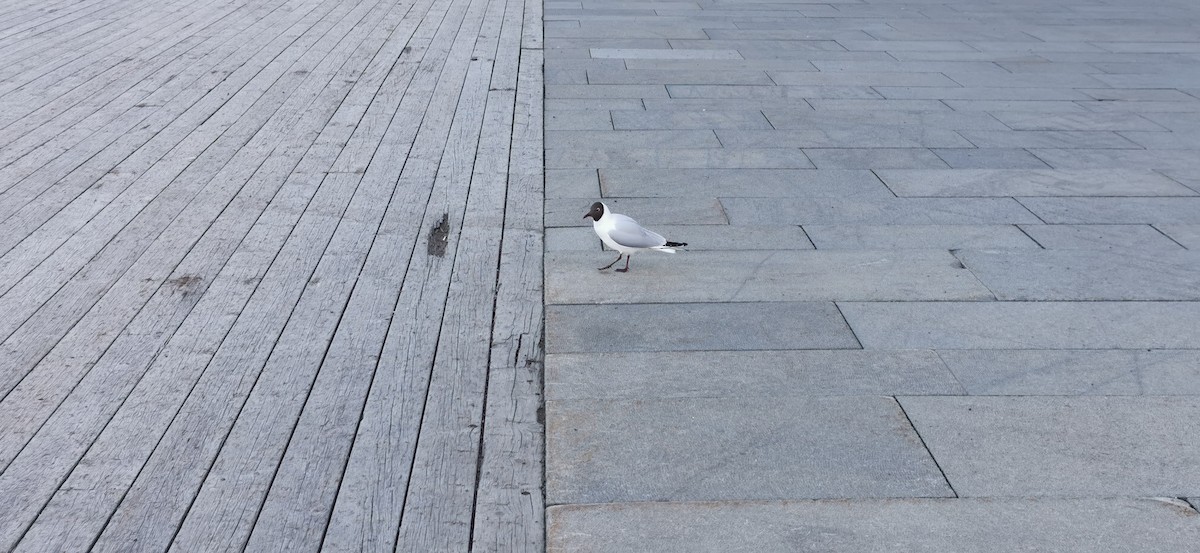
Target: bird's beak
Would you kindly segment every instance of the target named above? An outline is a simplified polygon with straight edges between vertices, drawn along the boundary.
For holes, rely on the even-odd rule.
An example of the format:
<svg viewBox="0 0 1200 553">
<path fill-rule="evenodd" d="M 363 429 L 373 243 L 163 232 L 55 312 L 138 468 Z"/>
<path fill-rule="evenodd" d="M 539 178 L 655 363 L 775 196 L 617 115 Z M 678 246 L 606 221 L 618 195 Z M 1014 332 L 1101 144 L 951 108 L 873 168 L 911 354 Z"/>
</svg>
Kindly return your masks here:
<svg viewBox="0 0 1200 553">
<path fill-rule="evenodd" d="M 584 217 L 585 219 L 590 217 L 591 215 L 590 213 L 583 215 L 583 219 Z"/>
</svg>

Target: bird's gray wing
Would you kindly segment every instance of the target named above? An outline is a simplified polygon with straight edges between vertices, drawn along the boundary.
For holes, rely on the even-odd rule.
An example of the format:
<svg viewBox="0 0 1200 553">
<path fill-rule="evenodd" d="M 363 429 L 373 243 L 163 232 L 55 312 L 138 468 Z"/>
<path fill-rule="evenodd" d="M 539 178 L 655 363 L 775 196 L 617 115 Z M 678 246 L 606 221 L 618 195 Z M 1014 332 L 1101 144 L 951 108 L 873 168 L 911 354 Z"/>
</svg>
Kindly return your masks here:
<svg viewBox="0 0 1200 553">
<path fill-rule="evenodd" d="M 613 214 L 614 220 L 613 229 L 609 231 L 609 237 L 617 243 L 623 246 L 637 248 L 648 248 L 665 245 L 666 239 L 662 236 L 644 228 L 631 218 L 621 215 Z"/>
</svg>

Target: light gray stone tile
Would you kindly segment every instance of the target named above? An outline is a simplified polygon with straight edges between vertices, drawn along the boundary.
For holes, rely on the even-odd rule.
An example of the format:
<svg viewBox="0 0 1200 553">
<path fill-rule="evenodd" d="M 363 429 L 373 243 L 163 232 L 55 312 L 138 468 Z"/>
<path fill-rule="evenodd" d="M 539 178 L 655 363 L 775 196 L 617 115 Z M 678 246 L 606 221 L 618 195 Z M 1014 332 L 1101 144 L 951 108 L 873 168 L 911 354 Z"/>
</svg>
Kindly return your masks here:
<svg viewBox="0 0 1200 553">
<path fill-rule="evenodd" d="M 1003 249 L 1008 248 L 1039 249 L 1039 245 L 1014 225 L 803 225 L 817 249 L 856 249 L 879 250 L 928 249 L 950 250 L 970 248 L 981 249 Z"/>
<path fill-rule="evenodd" d="M 837 98 L 880 98 L 869 86 L 769 86 L 747 85 L 668 85 L 667 89 L 672 98 L 704 98 L 764 100 L 771 99 Z"/>
<path fill-rule="evenodd" d="M 1017 52 L 1029 54 L 1036 54 L 1056 52 L 1089 52 L 1098 53 L 1105 52 L 1105 50 L 1082 41 L 1012 41 L 1008 40 L 998 41 L 981 40 L 977 41 L 973 40 L 968 42 L 972 50 L 991 53 L 1000 52 Z"/>
<path fill-rule="evenodd" d="M 661 85 L 551 85 L 546 87 L 546 99 L 587 99 L 610 98 L 660 98 L 668 96 L 666 87 Z"/>
<path fill-rule="evenodd" d="M 835 148 L 831 149 L 805 148 L 804 152 L 818 169 L 876 169 L 899 168 L 947 168 L 948 166 L 941 158 L 928 149 L 922 148 Z"/>
<path fill-rule="evenodd" d="M 733 197 L 720 200 L 731 223 L 738 225 L 773 224 L 830 225 L 849 224 L 900 225 L 961 225 L 1039 223 L 1039 219 L 1011 198 L 957 198 L 827 199 L 819 198 L 797 199 L 784 198 L 774 199 L 742 198 Z"/>
<path fill-rule="evenodd" d="M 1082 89 L 1077 91 L 1097 100 L 1104 101 L 1134 101 L 1138 102 L 1153 101 L 1162 101 L 1196 103 L 1197 99 L 1178 90 L 1170 89 L 1157 89 L 1102 88 L 1098 89 Z"/>
<path fill-rule="evenodd" d="M 1015 62 L 997 62 L 997 66 L 1014 73 L 1063 73 L 1086 74 L 1101 72 L 1095 65 L 1081 62 L 1054 62 L 1047 60 L 1041 61 Z"/>
<path fill-rule="evenodd" d="M 1184 225 L 1169 225 L 1156 225 L 1157 228 L 1176 242 L 1191 250 L 1200 250 L 1200 224 Z"/>
<path fill-rule="evenodd" d="M 600 171 L 602 191 L 605 197 L 652 197 L 671 196 L 675 197 L 698 196 L 715 197 L 725 195 L 746 197 L 892 197 L 891 193 L 871 171 L 791 169 L 631 169 L 609 168 Z"/>
<path fill-rule="evenodd" d="M 1200 417 L 1200 397 L 935 397 L 901 397 L 905 410 L 959 496 L 1136 496 L 1177 497 L 1200 493 L 1200 471 L 1195 471 L 1195 459 L 1200 457 Z"/>
<path fill-rule="evenodd" d="M 1022 230 L 1046 249 L 1119 250 L 1147 251 L 1180 250 L 1181 246 L 1151 226 L 1147 225 L 1023 225 Z"/>
<path fill-rule="evenodd" d="M 850 112 L 842 111 L 802 112 L 777 110 L 764 110 L 765 115 L 776 129 L 810 130 L 827 126 L 857 126 L 862 127 L 882 125 L 905 126 L 956 130 L 973 129 L 996 130 L 1010 130 L 1008 127 L 987 113 L 975 113 L 911 111 Z"/>
<path fill-rule="evenodd" d="M 1117 301 L 1106 302 L 839 302 L 839 307 L 866 349 L 1139 349 L 1188 349 L 1200 344 L 1200 302 L 1145 302 Z"/>
<path fill-rule="evenodd" d="M 1014 130 L 1049 130 L 1072 131 L 1163 131 L 1167 129 L 1135 114 L 1101 114 L 1088 112 L 1055 114 L 1016 112 L 992 112 L 991 114 Z"/>
<path fill-rule="evenodd" d="M 884 110 L 915 111 L 947 111 L 952 109 L 940 100 L 909 99 L 818 99 L 814 98 L 807 101 L 816 110 L 861 110 L 865 111 Z"/>
<path fill-rule="evenodd" d="M 684 250 L 673 255 L 655 252 L 634 256 L 628 273 L 595 270 L 613 260 L 609 252 L 555 252 L 547 255 L 545 265 L 546 304 L 585 304 L 671 302 L 806 301 L 841 300 L 884 301 L 959 300 L 989 300 L 995 297 L 969 271 L 962 269 L 951 254 L 945 251 L 910 250 L 889 252 L 854 250 L 784 251 L 688 251 Z M 667 236 L 671 240 L 691 243 L 688 236 Z M 739 227 L 722 227 L 735 234 Z"/>
<path fill-rule="evenodd" d="M 1191 131 L 1168 132 L 1121 132 L 1122 136 L 1145 148 L 1152 149 L 1200 149 L 1200 130 L 1189 130 Z"/>
<path fill-rule="evenodd" d="M 1029 114 L 1062 113 L 1078 112 L 1083 113 L 1089 111 L 1075 101 L 1062 101 L 1012 100 L 956 100 L 950 99 L 943 102 L 952 109 L 959 112 L 1019 112 Z"/>
<path fill-rule="evenodd" d="M 613 121 L 615 129 L 768 129 L 772 128 L 760 110 L 728 111 L 689 111 L 675 110 L 650 112 L 638 110 L 639 111 L 612 111 Z"/>
<path fill-rule="evenodd" d="M 942 87 L 955 86 L 957 83 L 941 73 L 916 73 L 894 72 L 855 73 L 847 72 L 815 72 L 769 71 L 770 78 L 775 84 L 811 86 L 816 85 L 850 85 L 873 86 L 923 86 Z M 1098 83 L 1092 82 L 1093 87 Z"/>
<path fill-rule="evenodd" d="M 971 395 L 1200 395 L 1200 351 L 1192 350 L 946 350 L 939 354 Z"/>
<path fill-rule="evenodd" d="M 1109 251 L 1087 250 L 985 251 L 965 250 L 957 252 L 958 259 L 1001 300 L 1169 300 L 1200 301 L 1200 253 L 1180 249 L 1173 251 Z"/>
<path fill-rule="evenodd" d="M 1103 87 L 1106 83 L 1090 75 L 1076 74 L 1012 74 L 988 72 L 947 72 L 946 77 L 965 87 L 1032 88 L 1050 88 L 1054 87 L 1077 88 L 1096 88 Z"/>
<path fill-rule="evenodd" d="M 627 199 L 615 198 L 602 200 L 615 212 L 626 214 L 648 225 L 696 225 L 701 224 L 724 225 L 728 223 L 720 202 L 714 198 L 692 196 L 676 198 L 643 198 Z M 583 218 L 592 203 L 601 199 L 597 197 L 585 197 L 581 198 L 568 198 L 546 199 L 544 219 L 546 227 L 585 226 L 591 229 L 592 220 Z"/>
<path fill-rule="evenodd" d="M 1047 223 L 1054 224 L 1200 224 L 1200 198 L 1020 198 L 1021 203 Z"/>
<path fill-rule="evenodd" d="M 545 28 L 545 36 L 549 38 L 564 37 L 573 39 L 592 37 L 610 39 L 618 38 L 639 39 L 653 38 L 668 39 L 684 38 L 699 39 L 707 37 L 703 30 L 695 27 L 685 26 L 637 25 L 632 24 L 628 27 L 621 27 L 613 25 L 599 25 L 594 23 L 587 26 L 582 26 L 578 28 Z"/>
<path fill-rule="evenodd" d="M 719 72 L 696 70 L 658 70 L 641 69 L 637 70 L 588 70 L 586 82 L 596 84 L 733 84 L 764 85 L 774 84 L 764 71 L 723 71 Z"/>
<path fill-rule="evenodd" d="M 581 69 L 546 67 L 543 72 L 543 79 L 546 85 L 571 84 L 587 84 L 588 80 L 586 70 Z"/>
<path fill-rule="evenodd" d="M 654 230 L 662 235 L 675 237 L 688 243 L 687 251 L 754 250 L 812 250 L 813 246 L 799 226 L 769 226 L 731 227 L 724 225 L 655 225 Z M 600 243 L 592 227 L 549 228 L 547 251 L 598 251 Z M 554 249 L 549 246 L 549 234 L 551 230 L 564 233 L 557 240 Z"/>
<path fill-rule="evenodd" d="M 553 354 L 545 358 L 545 391 L 547 400 L 606 399 L 642 399 L 691 397 L 787 397 L 833 395 L 936 395 L 965 393 L 934 351 L 807 350 L 803 351 L 707 352 L 664 352 Z"/>
<path fill-rule="evenodd" d="M 708 98 L 659 98 L 642 100 L 648 111 L 666 111 L 675 110 L 695 112 L 704 111 L 724 112 L 745 110 L 748 104 L 744 99 L 730 98 L 726 99 Z M 753 103 L 753 107 L 762 108 L 812 111 L 812 108 L 804 98 L 777 98 L 758 100 Z"/>
<path fill-rule="evenodd" d="M 628 69 L 702 70 L 716 71 L 739 70 L 781 70 L 804 71 L 817 71 L 807 60 L 787 59 L 733 59 L 712 60 L 704 59 L 681 59 L 667 60 L 631 59 L 624 61 Z M 705 51 L 722 52 L 718 50 L 692 50 L 699 52 Z"/>
<path fill-rule="evenodd" d="M 958 169 L 954 170 L 881 170 L 876 173 L 897 196 L 939 196 L 943 197 L 1014 196 L 1163 196 L 1192 195 L 1193 191 L 1158 173 L 1147 171 L 1099 170 L 1055 170 Z M 819 159 L 813 159 L 820 166 Z"/>
<path fill-rule="evenodd" d="M 934 52 L 977 52 L 978 50 L 961 41 L 927 41 L 875 40 L 863 41 L 843 40 L 838 43 L 847 50 L 854 51 L 911 51 Z"/>
<path fill-rule="evenodd" d="M 823 302 L 773 302 L 760 303 L 624 304 L 610 305 L 547 305 L 547 353 L 643 351 L 752 350 L 805 349 L 858 349 L 859 345 L 834 304 Z M 729 328 L 737 328 L 739 332 L 729 332 Z"/>
<path fill-rule="evenodd" d="M 548 509 L 548 552 L 624 553 L 631 551 L 653 551 L 657 553 L 690 553 L 700 551 L 762 553 L 898 551 L 913 553 L 991 553 L 997 551 L 1040 551 L 1062 553 L 1092 553 L 1098 551 L 1137 551 L 1149 543 L 1162 550 L 1185 551 L 1200 539 L 1195 513 L 1178 500 L 1119 498 L 1113 499 L 992 498 L 986 499 L 904 499 L 763 502 L 635 503 L 554 506 Z"/>
<path fill-rule="evenodd" d="M 1190 41 L 1186 42 L 1165 41 L 1125 42 L 1100 42 L 1096 46 L 1110 52 L 1119 53 L 1125 52 L 1162 54 L 1163 53 L 1200 53 L 1200 43 Z"/>
<path fill-rule="evenodd" d="M 559 48 L 573 49 L 580 48 L 586 49 L 597 48 L 632 49 L 649 49 L 670 48 L 669 42 L 665 39 L 655 38 L 601 38 L 595 37 L 579 38 L 548 37 L 546 41 L 546 49 Z"/>
<path fill-rule="evenodd" d="M 979 148 L 1137 148 L 1140 146 L 1112 131 L 1000 131 L 964 130 L 958 132 L 961 136 Z"/>
<path fill-rule="evenodd" d="M 1184 114 L 1172 113 L 1146 113 L 1141 116 L 1153 121 L 1164 128 L 1174 131 L 1189 131 L 1200 130 L 1200 113 L 1188 113 Z"/>
<path fill-rule="evenodd" d="M 1067 149 L 1034 149 L 1030 151 L 1053 167 L 1063 169 L 1091 169 L 1104 168 L 1127 169 L 1150 169 L 1191 173 L 1200 172 L 1200 150 L 1195 149 L 1153 150 Z"/>
<path fill-rule="evenodd" d="M 720 148 L 721 144 L 712 130 L 623 130 L 619 128 L 612 131 L 589 131 L 585 130 L 567 131 L 545 131 L 545 148 L 550 149 L 603 149 L 626 148 L 658 148 L 662 149 L 683 148 Z"/>
<path fill-rule="evenodd" d="M 594 48 L 590 50 L 592 58 L 650 59 L 657 60 L 689 60 L 693 59 L 712 60 L 739 60 L 743 57 L 735 50 L 710 50 L 660 49 L 616 49 Z"/>
<path fill-rule="evenodd" d="M 547 403 L 547 500 L 548 504 L 630 501 L 784 499 L 836 497 L 944 497 L 952 494 L 892 397 L 790 398 L 687 398 L 650 401 L 585 400 Z"/>
<path fill-rule="evenodd" d="M 571 168 L 586 167 L 609 168 L 721 168 L 805 169 L 814 167 L 802 151 L 783 149 L 674 149 L 655 148 L 634 150 L 594 150 L 550 149 L 546 151 L 546 168 Z"/>
<path fill-rule="evenodd" d="M 597 171 L 593 169 L 558 169 L 545 171 L 545 193 L 547 198 L 575 198 L 598 197 L 600 193 Z"/>
<path fill-rule="evenodd" d="M 853 125 L 835 124 L 804 130 L 776 130 L 766 131 L 721 129 L 716 133 L 726 147 L 787 148 L 972 148 L 972 144 L 954 131 L 944 129 L 894 125 Z"/>
<path fill-rule="evenodd" d="M 955 169 L 1030 169 L 1049 168 L 1046 164 L 1039 159 L 1023 149 L 944 148 L 932 149 L 946 164 Z"/>
<path fill-rule="evenodd" d="M 850 72 L 885 73 L 894 72 L 917 73 L 940 73 L 948 71 L 983 72 L 1006 72 L 1003 68 L 993 63 L 985 61 L 857 61 L 832 60 L 819 60 L 812 63 L 822 72 Z"/>
<path fill-rule="evenodd" d="M 545 114 L 545 127 L 546 131 L 555 130 L 612 130 L 611 114 L 606 110 L 591 110 L 587 111 L 577 110 L 547 110 Z"/>
<path fill-rule="evenodd" d="M 1192 88 L 1200 86 L 1200 75 L 1192 73 L 1148 74 L 1094 74 L 1095 79 L 1109 86 L 1117 88 L 1162 88 L 1167 89 L 1176 88 Z"/>
<path fill-rule="evenodd" d="M 1092 98 L 1073 89 L 1055 88 L 1023 88 L 961 87 L 881 87 L 874 87 L 877 92 L 887 98 L 898 99 L 980 100 L 1019 101 L 1059 101 L 1086 100 Z"/>
<path fill-rule="evenodd" d="M 715 40 L 732 41 L 739 41 L 752 48 L 755 43 L 766 41 L 773 42 L 828 40 L 870 40 L 873 36 L 857 29 L 839 29 L 831 25 L 826 28 L 815 26 L 797 29 L 756 29 L 752 30 L 738 29 L 716 29 L 706 30 L 709 37 Z"/>
<path fill-rule="evenodd" d="M 603 246 L 598 237 L 591 228 L 583 227 L 555 227 L 545 229 L 545 250 L 549 252 L 570 251 L 587 251 L 598 252 L 602 250 Z"/>
<path fill-rule="evenodd" d="M 713 40 L 671 39 L 670 43 L 673 48 L 686 49 L 717 49 L 721 50 L 734 49 L 738 50 L 744 57 L 751 58 L 750 52 L 767 51 L 788 51 L 805 53 L 827 51 L 836 52 L 845 51 L 838 43 L 832 40 L 789 41 L 783 40 L 761 40 L 753 41 L 731 40 Z"/>
<path fill-rule="evenodd" d="M 1088 111 L 1100 113 L 1134 113 L 1144 117 L 1153 114 L 1167 114 L 1190 115 L 1200 111 L 1200 107 L 1193 103 L 1183 102 L 1162 102 L 1142 101 L 1138 102 L 1126 101 L 1097 101 L 1087 102 L 1079 101 L 1079 105 Z"/>
<path fill-rule="evenodd" d="M 642 100 L 638 98 L 547 98 L 545 104 L 547 113 L 563 110 L 580 111 L 592 110 L 596 111 L 623 110 L 641 110 L 645 113 Z"/>
</svg>

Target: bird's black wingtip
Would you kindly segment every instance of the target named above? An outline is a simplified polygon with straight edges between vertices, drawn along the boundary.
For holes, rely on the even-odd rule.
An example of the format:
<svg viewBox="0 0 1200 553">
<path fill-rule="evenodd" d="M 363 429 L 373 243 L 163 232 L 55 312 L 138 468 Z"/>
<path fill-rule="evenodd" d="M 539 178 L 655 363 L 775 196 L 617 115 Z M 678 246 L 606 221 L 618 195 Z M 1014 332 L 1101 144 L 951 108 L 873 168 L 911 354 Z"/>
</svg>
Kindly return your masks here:
<svg viewBox="0 0 1200 553">
<path fill-rule="evenodd" d="M 681 247 L 689 245 L 687 243 L 677 242 L 667 241 L 664 246 L 671 247 Z"/>
</svg>

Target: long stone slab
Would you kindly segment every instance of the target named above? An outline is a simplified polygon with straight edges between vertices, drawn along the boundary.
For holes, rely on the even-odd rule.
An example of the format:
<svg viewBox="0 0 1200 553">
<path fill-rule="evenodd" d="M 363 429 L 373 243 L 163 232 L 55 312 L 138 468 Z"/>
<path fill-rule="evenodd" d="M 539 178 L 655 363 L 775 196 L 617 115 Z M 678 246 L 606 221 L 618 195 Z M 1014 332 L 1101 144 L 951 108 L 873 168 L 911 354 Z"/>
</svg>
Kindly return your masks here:
<svg viewBox="0 0 1200 553">
<path fill-rule="evenodd" d="M 966 249 L 1004 249 L 1009 248 L 1038 249 L 1039 245 L 1014 225 L 855 225 L 804 225 L 804 229 L 817 249 L 855 249 L 878 250 L 935 249 L 947 250 Z M 1027 225 L 1034 228 L 1039 225 Z"/>
<path fill-rule="evenodd" d="M 1055 196 L 1161 196 L 1195 195 L 1194 191 L 1156 172 L 1129 170 L 1060 170 L 986 169 L 956 169 L 952 170 L 881 170 L 876 173 L 896 195 L 908 197 Z"/>
<path fill-rule="evenodd" d="M 688 111 L 684 110 L 665 110 L 657 111 L 635 110 L 620 110 L 611 112 L 615 129 L 645 130 L 658 129 L 772 129 L 760 110 L 717 111 L 713 110 Z"/>
<path fill-rule="evenodd" d="M 934 351 L 796 350 L 782 351 L 639 352 L 552 354 L 545 358 L 545 396 L 548 400 L 677 398 L 682 397 L 773 397 L 853 395 L 871 396 L 963 394 L 964 390 Z"/>
<path fill-rule="evenodd" d="M 820 224 L 827 225 L 850 224 L 901 225 L 909 224 L 938 225 L 1036 224 L 1043 222 L 1018 202 L 1010 198 L 887 198 L 880 199 L 860 198 L 842 198 L 838 199 L 818 198 L 795 199 L 791 198 L 734 198 L 721 198 L 721 203 L 730 222 L 737 225 L 774 224 Z"/>
<path fill-rule="evenodd" d="M 1200 301 L 1200 252 L 1184 251 L 1107 251 L 1085 250 L 985 251 L 964 250 L 956 253 L 958 257 L 1000 300 L 1177 300 Z"/>
<path fill-rule="evenodd" d="M 964 130 L 958 133 L 976 146 L 983 148 L 1140 148 L 1138 144 L 1113 131 L 998 131 Z"/>
<path fill-rule="evenodd" d="M 833 170 L 821 171 L 806 169 L 639 169 L 606 168 L 600 170 L 601 186 L 605 197 L 684 197 L 694 195 L 712 197 L 731 195 L 748 197 L 893 197 L 888 189 L 872 172 L 864 170 L 837 171 Z"/>
<path fill-rule="evenodd" d="M 634 501 L 660 501 L 886 497 L 946 497 L 952 493 L 893 398 L 887 397 L 844 397 L 687 398 L 656 400 L 584 400 L 547 402 L 547 504 Z"/>
<path fill-rule="evenodd" d="M 546 305 L 546 353 L 649 351 L 828 349 L 859 349 L 859 344 L 834 304 L 826 302 L 767 302 L 763 303 L 697 303 L 586 305 Z"/>
<path fill-rule="evenodd" d="M 1200 343 L 1200 302 L 1142 302 L 1123 301 L 1115 302 L 839 302 L 838 306 L 865 349 L 1170 349 L 1196 349 Z"/>
<path fill-rule="evenodd" d="M 837 124 L 799 130 L 739 130 L 721 129 L 716 133 L 726 147 L 782 148 L 974 148 L 971 143 L 952 130 L 893 125 L 853 125 Z"/>
<path fill-rule="evenodd" d="M 991 114 L 1014 130 L 1079 131 L 1166 131 L 1167 129 L 1135 114 L 1098 113 L 1086 112 L 1049 114 L 1045 113 L 1013 112 L 992 112 Z"/>
<path fill-rule="evenodd" d="M 685 251 L 673 255 L 649 253 L 635 257 L 627 274 L 595 270 L 613 260 L 609 253 L 583 252 L 557 252 L 546 255 L 545 272 L 546 300 L 547 304 L 684 302 L 796 301 L 851 300 L 874 301 L 989 300 L 995 297 L 969 271 L 962 269 L 952 255 L 945 251 L 914 250 L 901 252 L 848 250 L 809 251 Z M 688 242 L 690 237 L 678 236 L 671 239 Z M 737 232 L 737 227 L 728 227 L 729 232 Z"/>
<path fill-rule="evenodd" d="M 821 149 L 805 148 L 804 152 L 818 169 L 932 169 L 930 168 L 943 169 L 950 167 L 941 158 L 928 149 L 922 148 L 835 148 Z"/>
<path fill-rule="evenodd" d="M 721 148 L 721 143 L 712 130 L 624 130 L 619 129 L 611 131 L 546 131 L 545 142 L 547 148 L 582 149 L 645 148 L 671 149 L 676 148 Z"/>
<path fill-rule="evenodd" d="M 1024 225 L 1020 228 L 1040 245 L 1048 250 L 1065 249 L 1106 250 L 1128 250 L 1139 252 L 1170 250 L 1180 250 L 1183 246 L 1150 225 Z"/>
<path fill-rule="evenodd" d="M 724 225 L 656 225 L 653 230 L 665 236 L 687 236 L 690 241 L 687 249 L 691 251 L 748 250 L 814 250 L 803 229 L 796 225 L 778 226 L 756 226 L 732 228 Z M 590 226 L 586 227 L 552 228 L 546 230 L 547 251 L 600 251 L 601 242 Z"/>
<path fill-rule="evenodd" d="M 1159 198 L 1052 198 L 1020 198 L 1020 203 L 1047 223 L 1054 224 L 1200 224 L 1200 198 L 1194 197 Z"/>
<path fill-rule="evenodd" d="M 924 397 L 903 397 L 898 399 L 959 496 L 1086 496 L 1103 497 L 1136 496 L 1180 497 L 1200 494 L 1200 471 L 1195 470 L 1195 460 L 1200 457 L 1200 416 L 1200 397 Z"/>
<path fill-rule="evenodd" d="M 1200 351 L 1192 350 L 946 350 L 938 353 L 970 395 L 1200 395 Z"/>
<path fill-rule="evenodd" d="M 834 553 L 860 553 L 866 551 L 902 551 L 910 553 L 992 553 L 998 551 L 1074 553 L 1141 550 L 1149 544 L 1160 550 L 1186 551 L 1200 540 L 1200 526 L 1196 512 L 1177 499 L 1094 499 L 1016 498 L 1012 499 L 902 499 L 835 501 L 636 503 L 555 506 L 548 509 L 548 552 L 553 553 L 623 553 L 633 551 L 653 551 L 659 553 L 690 553 L 701 551 L 776 553 L 815 551 Z"/>
<path fill-rule="evenodd" d="M 546 149 L 546 167 L 551 169 L 591 167 L 602 168 L 719 168 L 812 169 L 813 165 L 802 151 L 770 148 L 756 149 L 737 149 L 707 148 L 703 149 L 679 148 L 580 150 L 566 148 Z"/>
</svg>

